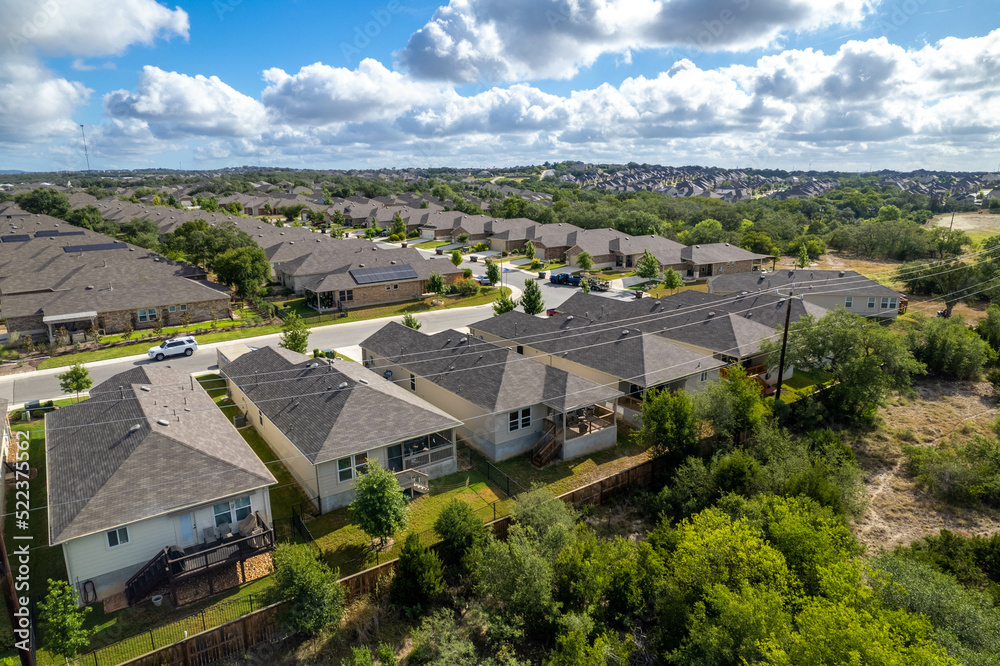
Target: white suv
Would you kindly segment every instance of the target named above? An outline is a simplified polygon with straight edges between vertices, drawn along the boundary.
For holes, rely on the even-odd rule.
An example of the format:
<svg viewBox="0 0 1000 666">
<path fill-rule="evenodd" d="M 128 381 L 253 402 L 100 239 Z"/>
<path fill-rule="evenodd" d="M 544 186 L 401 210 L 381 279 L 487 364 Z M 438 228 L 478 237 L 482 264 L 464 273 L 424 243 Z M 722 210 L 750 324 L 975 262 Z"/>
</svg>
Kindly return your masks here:
<svg viewBox="0 0 1000 666">
<path fill-rule="evenodd" d="M 190 356 L 198 347 L 196 340 L 190 336 L 186 336 L 165 341 L 159 346 L 153 347 L 148 350 L 148 356 L 158 361 L 162 361 L 165 357 L 181 355 Z"/>
</svg>

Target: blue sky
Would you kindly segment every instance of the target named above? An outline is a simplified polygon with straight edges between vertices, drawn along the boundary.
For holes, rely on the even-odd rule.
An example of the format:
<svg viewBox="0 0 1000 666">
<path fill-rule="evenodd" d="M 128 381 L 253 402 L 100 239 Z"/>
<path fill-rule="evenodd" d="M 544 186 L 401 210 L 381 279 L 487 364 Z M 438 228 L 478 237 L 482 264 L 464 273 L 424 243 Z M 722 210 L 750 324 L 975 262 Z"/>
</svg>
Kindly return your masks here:
<svg viewBox="0 0 1000 666">
<path fill-rule="evenodd" d="M 484 0 L 353 2 L 214 0 L 173 6 L 149 0 L 0 0 L 9 31 L 0 43 L 0 169 L 83 169 L 79 124 L 85 124 L 94 168 L 164 167 L 209 168 L 246 164 L 332 168 L 387 166 L 495 166 L 565 159 L 847 170 L 937 168 L 959 170 L 997 169 L 1000 157 L 1000 17 L 994 0 L 951 3 L 940 0 L 842 0 L 834 4 L 802 0 Z"/>
</svg>

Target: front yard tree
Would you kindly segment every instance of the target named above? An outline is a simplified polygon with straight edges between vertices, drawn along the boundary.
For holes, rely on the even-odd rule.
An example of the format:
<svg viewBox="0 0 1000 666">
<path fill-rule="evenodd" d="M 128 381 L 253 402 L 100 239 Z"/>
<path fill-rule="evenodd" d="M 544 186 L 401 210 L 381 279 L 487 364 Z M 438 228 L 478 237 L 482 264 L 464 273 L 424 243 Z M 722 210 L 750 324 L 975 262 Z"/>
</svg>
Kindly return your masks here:
<svg viewBox="0 0 1000 666">
<path fill-rule="evenodd" d="M 69 368 L 66 372 L 57 375 L 61 388 L 64 393 L 75 393 L 77 402 L 79 402 L 79 392 L 87 390 L 93 386 L 93 379 L 90 377 L 88 369 L 79 362 Z"/>
<path fill-rule="evenodd" d="M 683 280 L 680 274 L 676 270 L 668 269 L 664 274 L 664 287 L 671 290 L 672 293 L 683 286 Z"/>
<path fill-rule="evenodd" d="M 426 288 L 429 293 L 436 293 L 441 294 L 445 292 L 445 285 L 444 280 L 441 274 L 434 272 L 429 276 L 426 284 Z"/>
<path fill-rule="evenodd" d="M 683 388 L 674 392 L 665 389 L 648 391 L 643 401 L 641 421 L 642 427 L 636 434 L 637 440 L 658 455 L 669 454 L 672 465 L 679 465 L 689 456 L 697 454 L 698 441 L 694 413 L 694 400 Z"/>
<path fill-rule="evenodd" d="M 643 254 L 636 263 L 636 272 L 637 276 L 649 279 L 655 279 L 659 273 L 659 263 L 655 257 L 646 249 Z"/>
<path fill-rule="evenodd" d="M 422 325 L 411 312 L 404 315 L 402 322 L 403 325 L 414 330 L 419 330 Z"/>
<path fill-rule="evenodd" d="M 382 467 L 375 459 L 370 459 L 367 464 L 367 470 L 357 480 L 355 497 L 350 506 L 352 518 L 373 541 L 377 541 L 377 550 L 382 550 L 391 536 L 405 527 L 409 516 L 409 511 L 404 494 L 393 473 Z"/>
<path fill-rule="evenodd" d="M 398 236 L 405 236 L 407 230 L 406 225 L 399 212 L 395 212 L 392 220 L 391 233 Z"/>
<path fill-rule="evenodd" d="M 533 243 L 529 239 L 524 246 L 524 254 L 527 259 L 531 260 L 535 258 L 536 249 Z"/>
<path fill-rule="evenodd" d="M 494 300 L 493 305 L 494 316 L 498 316 L 514 310 L 518 304 L 517 300 L 512 298 L 509 291 L 501 290 L 500 295 Z"/>
<path fill-rule="evenodd" d="M 817 319 L 809 314 L 790 326 L 785 366 L 806 372 L 824 371 L 832 374 L 836 382 L 818 394 L 819 399 L 834 413 L 840 413 L 853 418 L 872 418 L 893 391 L 910 386 L 912 376 L 925 373 L 926 369 L 909 351 L 905 337 L 871 319 L 848 313 L 841 307 Z M 762 345 L 762 350 L 769 352 L 769 363 L 776 367 L 780 350 L 780 340 Z"/>
<path fill-rule="evenodd" d="M 592 256 L 589 252 L 583 251 L 578 255 L 576 263 L 583 271 L 589 271 L 593 268 L 594 264 Z"/>
<path fill-rule="evenodd" d="M 525 281 L 525 287 L 521 298 L 520 303 L 525 313 L 531 315 L 535 315 L 539 314 L 545 309 L 540 288 L 534 279 L 528 278 Z"/>
<path fill-rule="evenodd" d="M 800 244 L 797 262 L 798 268 L 804 268 L 808 267 L 810 261 L 807 248 L 805 244 Z"/>
<path fill-rule="evenodd" d="M 221 283 L 233 288 L 238 298 L 246 298 L 257 294 L 260 290 L 261 285 L 267 280 L 270 274 L 270 266 L 267 260 L 267 256 L 262 248 L 256 246 L 231 249 L 224 252 L 213 261 L 215 275 Z"/>
<path fill-rule="evenodd" d="M 462 263 L 462 255 L 460 250 L 456 249 L 450 253 L 450 259 L 452 264 L 457 267 Z"/>
<path fill-rule="evenodd" d="M 91 636 L 95 630 L 84 628 L 85 618 L 92 609 L 88 607 L 78 608 L 78 600 L 75 588 L 66 581 L 56 581 L 49 578 L 48 583 L 49 588 L 45 599 L 38 604 L 39 618 L 44 627 L 42 646 L 48 651 L 61 656 L 68 660 L 76 657 L 79 652 L 88 645 Z"/>
<path fill-rule="evenodd" d="M 296 312 L 292 310 L 286 318 L 282 327 L 282 332 L 279 345 L 289 350 L 305 354 L 308 348 L 308 340 L 310 333 L 303 319 Z"/>
<path fill-rule="evenodd" d="M 338 581 L 339 571 L 331 571 L 314 550 L 299 544 L 279 543 L 273 553 L 274 577 L 277 596 L 286 603 L 281 616 L 283 624 L 293 633 L 314 636 L 330 625 L 338 626 L 344 611 L 345 589 Z"/>
<path fill-rule="evenodd" d="M 486 275 L 491 285 L 495 285 L 501 281 L 501 270 L 499 264 L 493 261 L 486 261 Z"/>
</svg>

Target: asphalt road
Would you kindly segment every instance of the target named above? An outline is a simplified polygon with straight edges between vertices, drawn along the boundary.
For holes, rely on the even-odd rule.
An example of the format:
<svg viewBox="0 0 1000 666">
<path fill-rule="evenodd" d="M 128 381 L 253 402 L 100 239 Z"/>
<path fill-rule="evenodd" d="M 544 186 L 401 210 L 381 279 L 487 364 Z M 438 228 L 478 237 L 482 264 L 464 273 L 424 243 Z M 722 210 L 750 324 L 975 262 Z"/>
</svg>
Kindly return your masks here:
<svg viewBox="0 0 1000 666">
<path fill-rule="evenodd" d="M 55 368 L 0 378 L 0 396 L 15 405 L 33 400 L 43 400 L 64 397 L 56 376 L 66 368 Z M 391 320 L 399 321 L 402 317 L 395 317 L 312 328 L 309 340 L 309 349 L 340 349 L 357 345 Z M 242 342 L 256 346 L 278 346 L 280 334 L 271 335 L 201 346 L 193 356 L 166 359 L 160 363 L 187 373 L 209 372 L 217 369 L 215 347 Z M 422 324 L 421 332 L 434 333 L 451 328 L 462 328 L 492 316 L 492 305 L 436 311 L 416 316 Z M 154 363 L 145 354 L 145 347 L 138 347 L 144 351 L 141 355 L 86 364 L 96 385 L 114 375 L 139 365 Z M 573 287 L 555 285 L 539 280 L 546 308 L 557 307 L 579 289 Z M 524 279 L 533 275 L 516 270 L 504 274 L 504 284 L 512 284 L 517 295 L 523 287 Z M 608 292 L 603 295 L 613 298 L 631 298 L 631 292 Z M 466 264 L 479 270 L 475 274 L 482 272 L 483 264 Z"/>
</svg>

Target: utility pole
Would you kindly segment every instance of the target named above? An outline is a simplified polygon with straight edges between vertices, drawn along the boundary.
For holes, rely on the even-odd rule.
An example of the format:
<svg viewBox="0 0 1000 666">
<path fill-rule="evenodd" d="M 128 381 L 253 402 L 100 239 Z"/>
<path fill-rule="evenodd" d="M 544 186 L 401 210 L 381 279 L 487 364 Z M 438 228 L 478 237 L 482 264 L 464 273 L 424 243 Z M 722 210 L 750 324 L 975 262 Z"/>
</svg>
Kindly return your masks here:
<svg viewBox="0 0 1000 666">
<path fill-rule="evenodd" d="M 786 313 L 783 337 L 779 363 L 779 372 L 775 397 L 775 403 L 780 402 L 781 391 L 785 360 L 790 316 L 790 312 L 793 289 L 787 297 L 786 306 Z"/>
<path fill-rule="evenodd" d="M 87 171 L 90 172 L 91 170 L 89 159 L 89 154 L 86 140 L 84 124 L 80 124 L 81 131 L 83 136 L 83 141 L 87 166 Z"/>
</svg>

